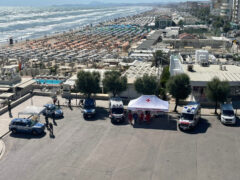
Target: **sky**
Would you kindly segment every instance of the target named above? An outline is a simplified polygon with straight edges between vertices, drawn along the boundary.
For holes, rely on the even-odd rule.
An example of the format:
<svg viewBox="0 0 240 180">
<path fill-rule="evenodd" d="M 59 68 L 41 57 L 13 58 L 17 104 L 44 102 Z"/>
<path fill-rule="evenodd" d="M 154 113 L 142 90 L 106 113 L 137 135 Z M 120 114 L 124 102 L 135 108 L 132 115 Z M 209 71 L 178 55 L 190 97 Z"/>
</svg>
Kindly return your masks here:
<svg viewBox="0 0 240 180">
<path fill-rule="evenodd" d="M 167 2 L 180 1 L 178 0 L 119 0 L 95 0 L 91 1 L 87 0 L 0 0 L 0 6 L 46 6 L 53 5 L 72 4 L 88 4 L 89 2 L 93 2 L 112 3 L 144 3 L 161 2 Z"/>
</svg>

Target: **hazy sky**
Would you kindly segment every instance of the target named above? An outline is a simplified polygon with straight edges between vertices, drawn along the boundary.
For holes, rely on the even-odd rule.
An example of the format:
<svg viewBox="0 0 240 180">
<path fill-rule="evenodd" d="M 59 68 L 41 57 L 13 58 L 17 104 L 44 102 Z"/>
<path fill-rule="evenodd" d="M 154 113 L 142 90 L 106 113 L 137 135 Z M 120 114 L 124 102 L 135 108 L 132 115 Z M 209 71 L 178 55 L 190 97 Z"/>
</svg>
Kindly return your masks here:
<svg viewBox="0 0 240 180">
<path fill-rule="evenodd" d="M 91 0 L 93 1 L 89 0 L 0 0 L 0 6 L 36 6 L 34 5 L 39 6 L 45 5 L 44 6 L 52 5 L 71 4 L 85 4 L 91 2 L 95 2 L 114 3 L 141 3 L 160 2 L 168 2 L 181 1 L 179 0 Z"/>
</svg>

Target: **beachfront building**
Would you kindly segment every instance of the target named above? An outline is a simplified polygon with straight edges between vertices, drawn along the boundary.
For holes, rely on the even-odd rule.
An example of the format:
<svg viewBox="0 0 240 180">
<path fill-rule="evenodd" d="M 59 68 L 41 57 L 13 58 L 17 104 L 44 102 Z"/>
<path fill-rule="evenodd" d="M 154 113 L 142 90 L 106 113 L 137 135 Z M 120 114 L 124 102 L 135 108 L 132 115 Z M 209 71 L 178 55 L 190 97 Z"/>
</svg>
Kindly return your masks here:
<svg viewBox="0 0 240 180">
<path fill-rule="evenodd" d="M 239 24 L 240 16 L 240 1 L 238 0 L 232 0 L 232 22 L 237 23 L 235 24 Z"/>
<path fill-rule="evenodd" d="M 166 38 L 177 38 L 179 34 L 180 29 L 181 28 L 177 26 L 175 27 L 166 27 L 164 31 L 163 32 L 163 37 Z"/>
<path fill-rule="evenodd" d="M 127 90 L 121 93 L 120 95 L 121 97 L 130 99 L 139 97 L 141 94 L 138 93 L 135 89 L 134 84 L 135 80 L 139 77 L 141 77 L 145 74 L 151 75 L 153 76 L 160 77 L 161 73 L 161 69 L 159 68 L 154 67 L 150 66 L 153 64 L 150 62 L 144 62 L 135 60 L 134 62 L 128 64 L 129 67 L 128 70 L 123 73 L 123 76 L 126 76 L 128 84 L 127 85 Z"/>
<path fill-rule="evenodd" d="M 36 82 L 29 77 L 22 78 L 18 72 L 18 65 L 10 65 L 8 66 L 4 66 L 0 71 L 0 99 L 7 100 L 14 100 L 19 98 L 25 95 L 30 92 L 33 88 L 33 86 L 32 85 Z"/>
<path fill-rule="evenodd" d="M 196 63 L 197 63 L 203 66 L 207 66 L 209 63 L 209 54 L 207 50 L 196 50 L 195 57 Z"/>
<path fill-rule="evenodd" d="M 163 29 L 165 29 L 167 27 L 172 26 L 173 22 L 171 17 L 166 15 L 162 15 L 157 17 L 156 16 L 155 23 L 156 28 Z"/>
<path fill-rule="evenodd" d="M 137 47 L 137 50 L 150 50 L 152 49 L 152 45 L 153 47 L 156 43 L 161 42 L 162 38 L 162 32 L 158 30 L 150 32 L 146 38 L 146 40 L 143 40 L 141 44 Z"/>
<path fill-rule="evenodd" d="M 240 99 L 240 63 L 229 62 L 227 61 L 223 62 L 219 61 L 213 62 L 213 61 L 209 59 L 209 66 L 207 67 L 203 66 L 195 61 L 190 62 L 184 61 L 181 55 L 177 54 L 178 55 L 172 55 L 170 58 L 170 72 L 171 76 L 178 74 L 185 73 L 190 77 L 190 81 L 192 89 L 192 93 L 190 99 L 188 100 L 200 101 L 198 102 L 204 103 L 208 103 L 208 98 L 207 100 L 205 92 L 207 84 L 207 83 L 211 81 L 214 77 L 218 77 L 220 80 L 224 81 L 228 81 L 231 88 L 231 96 L 232 100 L 236 100 Z"/>
<path fill-rule="evenodd" d="M 232 6 L 231 8 L 231 3 L 229 3 L 229 0 L 225 0 L 225 2 L 224 0 L 220 8 L 220 16 L 221 16 L 229 20 L 230 20 L 231 16 L 231 12 Z"/>
<path fill-rule="evenodd" d="M 17 73 L 18 69 L 18 65 L 11 65 L 7 66 L 3 66 L 5 67 L 1 68 L 0 73 L 1 78 L 0 81 L 0 85 L 10 85 L 10 86 L 14 84 L 19 83 L 21 80 L 21 78 L 18 72 Z"/>
</svg>

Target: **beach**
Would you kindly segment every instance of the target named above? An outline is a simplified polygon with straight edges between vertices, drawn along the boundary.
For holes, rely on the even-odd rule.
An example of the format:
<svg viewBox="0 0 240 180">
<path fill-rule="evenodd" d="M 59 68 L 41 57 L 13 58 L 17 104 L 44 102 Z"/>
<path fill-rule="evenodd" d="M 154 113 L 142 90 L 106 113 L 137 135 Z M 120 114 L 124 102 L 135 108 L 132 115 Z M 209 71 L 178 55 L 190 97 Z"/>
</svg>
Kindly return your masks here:
<svg viewBox="0 0 240 180">
<path fill-rule="evenodd" d="M 8 63 L 9 58 L 12 64 L 21 63 L 24 68 L 40 67 L 40 64 L 44 64 L 44 67 L 52 67 L 56 65 L 59 69 L 63 69 L 63 73 L 68 72 L 78 71 L 78 65 L 86 65 L 86 67 L 92 66 L 103 59 L 117 58 L 121 56 L 127 56 L 128 52 L 132 45 L 137 43 L 146 37 L 151 32 L 151 28 L 149 28 L 155 21 L 153 14 L 154 10 L 149 10 L 132 16 L 127 16 L 119 18 L 115 18 L 108 21 L 100 22 L 96 24 L 91 24 L 59 33 L 45 35 L 45 36 L 34 39 L 29 39 L 25 41 L 15 43 L 12 45 L 5 45 L 0 51 L 0 56 L 2 60 L 6 59 Z"/>
</svg>

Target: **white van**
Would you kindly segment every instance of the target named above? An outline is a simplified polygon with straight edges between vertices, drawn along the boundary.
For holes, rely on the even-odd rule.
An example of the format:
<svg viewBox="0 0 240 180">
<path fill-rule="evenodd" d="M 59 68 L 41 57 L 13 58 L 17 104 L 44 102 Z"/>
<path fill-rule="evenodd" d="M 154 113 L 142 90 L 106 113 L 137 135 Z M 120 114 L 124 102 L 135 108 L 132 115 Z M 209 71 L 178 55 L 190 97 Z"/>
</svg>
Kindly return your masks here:
<svg viewBox="0 0 240 180">
<path fill-rule="evenodd" d="M 234 110 L 232 104 L 222 104 L 221 106 L 220 119 L 223 124 L 235 124 L 236 122 L 236 117 L 234 113 Z"/>
<path fill-rule="evenodd" d="M 124 109 L 123 100 L 122 102 L 121 98 L 111 98 L 109 104 L 109 117 L 110 117 L 112 122 L 114 123 L 115 121 L 115 123 L 120 122 L 124 122 L 125 118 L 124 113 Z"/>
<path fill-rule="evenodd" d="M 201 108 L 199 103 L 195 102 L 190 102 L 190 103 L 183 107 L 182 113 L 181 114 L 179 118 L 178 125 L 179 129 L 182 130 L 186 130 L 194 128 L 198 124 L 199 120 L 201 117 Z"/>
</svg>

